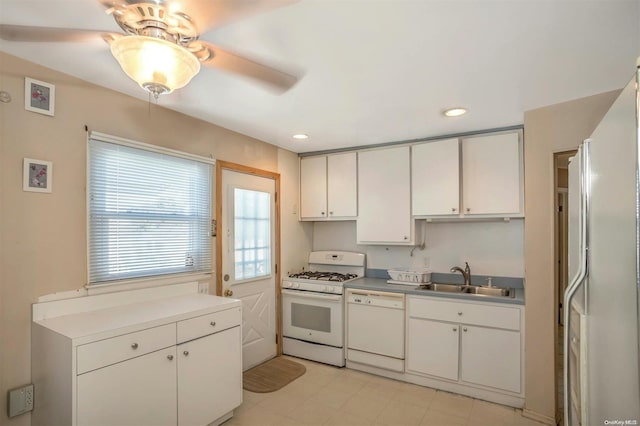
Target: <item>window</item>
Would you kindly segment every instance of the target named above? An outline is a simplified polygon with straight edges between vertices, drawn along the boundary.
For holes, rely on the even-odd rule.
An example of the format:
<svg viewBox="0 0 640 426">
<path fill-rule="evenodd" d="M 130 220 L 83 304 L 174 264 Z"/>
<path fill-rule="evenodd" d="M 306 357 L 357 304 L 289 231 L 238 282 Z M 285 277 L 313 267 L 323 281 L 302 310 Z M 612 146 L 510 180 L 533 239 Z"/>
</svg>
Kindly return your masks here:
<svg viewBox="0 0 640 426">
<path fill-rule="evenodd" d="M 238 188 L 234 188 L 234 234 L 235 254 L 234 258 L 235 268 L 235 280 L 237 281 L 269 276 L 271 272 L 270 197 L 270 193 Z"/>
<path fill-rule="evenodd" d="M 88 230 L 89 284 L 98 284 L 118 280 L 190 272 L 211 272 L 212 256 L 210 231 L 211 219 L 211 185 L 212 167 L 211 160 L 154 147 L 144 144 L 96 137 L 93 133 L 89 140 L 88 193 Z"/>
</svg>

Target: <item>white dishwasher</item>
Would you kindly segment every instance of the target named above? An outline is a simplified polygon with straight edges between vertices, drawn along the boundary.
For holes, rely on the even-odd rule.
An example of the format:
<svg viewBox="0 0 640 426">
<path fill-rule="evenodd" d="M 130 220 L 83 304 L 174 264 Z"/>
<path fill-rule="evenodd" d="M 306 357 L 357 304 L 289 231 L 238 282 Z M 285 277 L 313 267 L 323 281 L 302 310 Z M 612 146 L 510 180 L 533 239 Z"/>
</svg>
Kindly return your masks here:
<svg viewBox="0 0 640 426">
<path fill-rule="evenodd" d="M 348 361 L 400 372 L 404 372 L 405 303 L 405 294 L 353 289 L 348 289 L 346 294 L 347 310 L 346 318 L 347 322 L 347 353 L 346 357 Z"/>
</svg>

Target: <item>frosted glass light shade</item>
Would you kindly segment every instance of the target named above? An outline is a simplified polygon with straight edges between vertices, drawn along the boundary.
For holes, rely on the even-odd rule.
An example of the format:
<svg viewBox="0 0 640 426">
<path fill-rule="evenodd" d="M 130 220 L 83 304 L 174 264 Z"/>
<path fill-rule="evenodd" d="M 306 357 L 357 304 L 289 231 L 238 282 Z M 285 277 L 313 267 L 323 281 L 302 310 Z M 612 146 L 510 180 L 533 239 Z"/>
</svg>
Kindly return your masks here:
<svg viewBox="0 0 640 426">
<path fill-rule="evenodd" d="M 200 63 L 194 55 L 184 48 L 173 43 L 157 38 L 142 36 L 126 36 L 115 39 L 111 44 L 111 51 L 125 73 L 142 87 L 157 96 L 185 86 L 200 71 Z"/>
</svg>

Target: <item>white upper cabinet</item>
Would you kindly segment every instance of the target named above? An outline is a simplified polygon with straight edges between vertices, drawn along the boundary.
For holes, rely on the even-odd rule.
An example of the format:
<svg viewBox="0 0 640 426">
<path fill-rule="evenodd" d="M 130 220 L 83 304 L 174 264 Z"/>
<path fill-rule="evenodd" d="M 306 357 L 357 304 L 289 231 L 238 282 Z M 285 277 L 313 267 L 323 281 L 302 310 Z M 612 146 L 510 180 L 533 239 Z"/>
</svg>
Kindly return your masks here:
<svg viewBox="0 0 640 426">
<path fill-rule="evenodd" d="M 430 216 L 459 215 L 460 193 L 460 183 L 459 178 L 460 172 L 459 143 L 458 139 L 446 139 L 412 146 L 411 162 L 412 212 L 413 216 Z"/>
<path fill-rule="evenodd" d="M 354 219 L 357 215 L 357 156 L 354 152 L 324 156 L 302 158 L 300 162 L 300 216 L 301 220 Z"/>
<path fill-rule="evenodd" d="M 302 219 L 326 219 L 327 215 L 327 166 L 326 155 L 319 157 L 312 157 L 302 158 L 300 162 L 300 215 Z"/>
<path fill-rule="evenodd" d="M 359 152 L 358 157 L 358 203 L 357 242 L 361 244 L 413 244 L 413 221 L 411 217 L 410 170 L 410 150 L 408 146 L 397 147 Z"/>
<path fill-rule="evenodd" d="M 522 167 L 521 144 L 519 138 L 520 132 L 473 137 L 462 140 L 462 170 L 463 182 L 462 187 L 463 195 L 462 212 L 465 216 L 470 215 L 499 215 L 518 216 L 523 214 L 522 179 Z"/>
</svg>

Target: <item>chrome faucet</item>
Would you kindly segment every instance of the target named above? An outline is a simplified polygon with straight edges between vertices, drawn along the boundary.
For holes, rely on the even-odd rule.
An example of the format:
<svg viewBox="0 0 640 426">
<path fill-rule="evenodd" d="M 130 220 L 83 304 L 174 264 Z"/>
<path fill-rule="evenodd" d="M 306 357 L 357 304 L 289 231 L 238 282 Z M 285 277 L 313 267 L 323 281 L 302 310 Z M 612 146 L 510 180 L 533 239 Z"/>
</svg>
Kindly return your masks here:
<svg viewBox="0 0 640 426">
<path fill-rule="evenodd" d="M 451 273 L 458 272 L 462 273 L 464 280 L 464 285 L 467 286 L 471 285 L 470 282 L 470 269 L 469 265 L 466 261 L 464 271 L 461 267 L 457 266 L 452 267 L 450 270 Z"/>
</svg>

